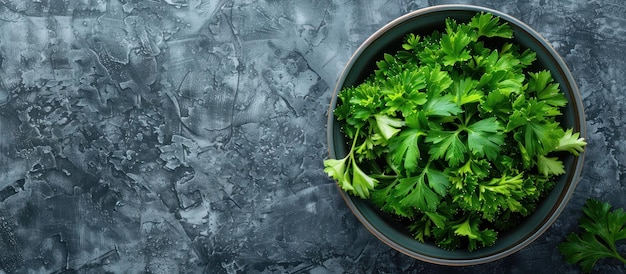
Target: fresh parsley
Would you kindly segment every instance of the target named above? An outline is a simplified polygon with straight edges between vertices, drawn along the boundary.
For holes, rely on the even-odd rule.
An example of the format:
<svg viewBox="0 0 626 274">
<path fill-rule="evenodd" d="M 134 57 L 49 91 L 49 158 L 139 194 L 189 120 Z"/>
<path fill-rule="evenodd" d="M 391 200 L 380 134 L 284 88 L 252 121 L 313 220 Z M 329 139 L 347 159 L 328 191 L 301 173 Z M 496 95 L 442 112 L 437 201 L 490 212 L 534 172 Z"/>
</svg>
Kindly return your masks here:
<svg viewBox="0 0 626 274">
<path fill-rule="evenodd" d="M 351 195 L 370 200 L 384 212 L 406 219 L 411 224 L 407 227 L 419 241 L 433 241 L 442 248 L 455 249 L 463 246 L 471 251 L 494 243 L 499 232 L 514 226 L 535 210 L 538 201 L 553 187 L 556 177 L 566 171 L 561 159 L 565 152 L 577 155 L 583 151 L 587 142 L 571 129 L 563 129 L 559 122 L 562 108 L 568 101 L 548 70 L 534 71 L 532 65 L 536 58 L 535 52 L 521 48 L 510 40 L 514 36 L 510 26 L 489 13 L 478 13 L 466 24 L 447 18 L 445 29 L 426 36 L 408 34 L 400 50 L 394 54 L 386 54 L 376 63 L 377 68 L 371 76 L 358 86 L 344 88 L 338 95 L 339 102 L 333 114 L 342 122 L 342 130 L 348 140 L 349 153 L 343 158 L 324 160 L 324 171 L 338 182 L 339 186 Z"/>
<path fill-rule="evenodd" d="M 616 245 L 618 241 L 626 239 L 626 212 L 621 208 L 613 210 L 611 204 L 592 199 L 588 199 L 583 207 L 584 216 L 579 219 L 579 227 L 583 230 L 578 234 L 573 232 L 569 234 L 563 242 L 558 245 L 558 249 L 565 258 L 568 263 L 574 264 L 578 263 L 584 273 L 590 273 L 598 260 L 605 258 L 611 258 L 619 260 L 626 266 L 626 258 L 619 253 Z"/>
</svg>

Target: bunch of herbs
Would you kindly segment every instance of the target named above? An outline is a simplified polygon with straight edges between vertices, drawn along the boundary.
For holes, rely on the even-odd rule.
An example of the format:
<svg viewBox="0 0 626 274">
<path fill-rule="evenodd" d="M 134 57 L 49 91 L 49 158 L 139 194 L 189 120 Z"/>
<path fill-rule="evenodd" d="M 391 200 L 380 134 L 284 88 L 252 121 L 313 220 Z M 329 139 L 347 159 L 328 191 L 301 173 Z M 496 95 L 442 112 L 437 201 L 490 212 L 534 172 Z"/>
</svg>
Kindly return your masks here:
<svg viewBox="0 0 626 274">
<path fill-rule="evenodd" d="M 568 101 L 548 70 L 532 71 L 531 66 L 536 59 L 536 53 L 528 49 L 524 50 L 512 42 L 513 30 L 490 13 L 477 13 L 468 23 L 458 23 L 452 19 L 446 19 L 445 30 L 422 37 L 413 33 L 406 36 L 401 50 L 394 54 L 385 54 L 372 75 L 358 86 L 344 88 L 338 95 L 339 102 L 333 113 L 342 124 L 342 130 L 348 141 L 349 152 L 344 158 L 324 160 L 325 171 L 346 192 L 372 202 L 383 211 L 408 221 L 408 228 L 419 241 L 433 241 L 443 249 L 456 249 L 463 246 L 471 251 L 481 247 L 493 245 L 499 231 L 509 229 L 535 210 L 538 202 L 555 185 L 555 177 L 566 172 L 560 156 L 564 153 L 580 154 L 587 143 L 570 129 L 564 129 L 560 124 L 561 109 Z"/>
</svg>

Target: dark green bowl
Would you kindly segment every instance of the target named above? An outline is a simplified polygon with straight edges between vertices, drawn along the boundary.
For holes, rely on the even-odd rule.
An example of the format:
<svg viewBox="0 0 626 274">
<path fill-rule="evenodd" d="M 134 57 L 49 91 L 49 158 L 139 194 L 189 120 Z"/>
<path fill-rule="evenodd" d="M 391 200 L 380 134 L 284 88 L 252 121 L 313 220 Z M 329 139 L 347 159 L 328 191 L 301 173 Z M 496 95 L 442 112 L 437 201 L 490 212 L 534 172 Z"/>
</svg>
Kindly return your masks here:
<svg viewBox="0 0 626 274">
<path fill-rule="evenodd" d="M 343 158 L 349 152 L 344 135 L 340 131 L 340 124 L 333 115 L 337 102 L 337 94 L 343 87 L 356 86 L 373 73 L 376 61 L 382 59 L 383 53 L 394 53 L 399 49 L 405 35 L 412 32 L 422 35 L 430 35 L 435 29 L 443 30 L 445 26 L 445 19 L 450 17 L 464 23 L 478 12 L 488 12 L 500 17 L 504 21 L 511 25 L 514 32 L 514 41 L 524 48 L 530 48 L 537 53 L 536 69 L 549 69 L 570 102 L 564 110 L 561 123 L 564 127 L 571 128 L 585 138 L 585 120 L 582 102 L 575 82 L 565 63 L 548 42 L 529 26 L 513 17 L 498 11 L 470 5 L 442 5 L 421 9 L 405 15 L 391 22 L 376 32 L 363 43 L 349 60 L 337 83 L 329 110 L 327 133 L 330 158 L 336 159 Z M 348 194 L 340 189 L 340 193 L 353 213 L 369 231 L 389 246 L 413 258 L 437 264 L 458 266 L 480 264 L 500 259 L 518 251 L 534 241 L 552 225 L 564 208 L 573 193 L 578 182 L 583 163 L 583 154 L 577 157 L 573 156 L 563 159 L 566 173 L 559 178 L 555 187 L 539 205 L 536 211 L 526 219 L 524 223 L 515 229 L 499 235 L 497 241 L 493 246 L 476 250 L 472 252 L 462 249 L 451 251 L 442 249 L 432 244 L 419 242 L 410 235 L 403 225 L 395 222 L 366 201 Z"/>
</svg>

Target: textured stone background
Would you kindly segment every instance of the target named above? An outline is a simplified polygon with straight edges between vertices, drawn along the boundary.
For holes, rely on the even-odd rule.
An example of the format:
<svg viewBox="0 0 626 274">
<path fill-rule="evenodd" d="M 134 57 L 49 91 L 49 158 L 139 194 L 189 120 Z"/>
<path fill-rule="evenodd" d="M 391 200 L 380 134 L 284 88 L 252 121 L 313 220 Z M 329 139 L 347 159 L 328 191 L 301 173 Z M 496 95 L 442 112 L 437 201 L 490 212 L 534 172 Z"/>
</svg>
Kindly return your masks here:
<svg viewBox="0 0 626 274">
<path fill-rule="evenodd" d="M 555 247 L 575 226 L 585 199 L 591 197 L 611 202 L 617 207 L 626 207 L 626 119 L 626 19 L 626 5 L 622 0 L 444 1 L 373 1 L 351 0 L 288 1 L 258 0 L 0 0 L 0 273 L 60 273 L 66 271 L 84 273 L 482 273 L 576 273 L 580 269 L 566 264 Z M 448 3 L 478 4 L 506 12 L 531 25 L 550 41 L 570 67 L 579 86 L 586 110 L 588 146 L 582 178 L 570 203 L 551 229 L 530 246 L 500 261 L 474 267 L 450 268 L 420 262 L 394 251 L 373 237 L 348 211 L 335 186 L 322 172 L 322 160 L 326 158 L 325 117 L 334 85 L 343 66 L 359 44 L 380 27 L 399 16 L 422 7 Z M 596 269 L 603 273 L 625 272 L 624 266 L 604 260 Z"/>
</svg>

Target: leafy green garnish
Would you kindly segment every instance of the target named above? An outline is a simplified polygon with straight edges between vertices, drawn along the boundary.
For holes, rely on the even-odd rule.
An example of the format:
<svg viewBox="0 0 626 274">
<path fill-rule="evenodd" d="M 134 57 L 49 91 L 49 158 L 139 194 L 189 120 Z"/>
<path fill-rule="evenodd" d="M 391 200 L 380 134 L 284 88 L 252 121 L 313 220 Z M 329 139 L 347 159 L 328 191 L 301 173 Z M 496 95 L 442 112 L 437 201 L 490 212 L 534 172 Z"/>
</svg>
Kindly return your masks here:
<svg viewBox="0 0 626 274">
<path fill-rule="evenodd" d="M 511 27 L 489 13 L 479 13 L 465 24 L 448 18 L 442 32 L 436 31 L 430 36 L 407 35 L 401 50 L 394 54 L 385 54 L 373 74 L 358 86 L 344 88 L 338 95 L 339 102 L 334 114 L 342 122 L 342 131 L 350 142 L 350 149 L 345 158 L 324 160 L 325 171 L 348 193 L 371 201 L 383 211 L 406 219 L 415 238 L 421 241 L 432 241 L 445 249 L 455 249 L 464 246 L 470 250 L 494 244 L 499 231 L 512 227 L 536 208 L 537 203 L 554 185 L 557 176 L 567 172 L 561 159 L 565 153 L 580 154 L 587 143 L 570 129 L 562 129 L 558 119 L 562 114 L 561 109 L 568 101 L 548 70 L 533 71 L 531 66 L 536 58 L 535 52 L 522 49 L 510 41 L 513 35 Z"/>
<path fill-rule="evenodd" d="M 558 245 L 558 249 L 565 258 L 567 262 L 573 264 L 578 263 L 585 273 L 590 273 L 598 260 L 605 258 L 614 258 L 626 265 L 626 259 L 618 251 L 615 242 L 626 239 L 626 212 L 622 209 L 611 210 L 612 206 L 608 203 L 604 203 L 594 199 L 588 199 L 583 208 L 584 216 L 579 219 L 579 227 L 583 230 L 578 234 L 573 232 L 568 235 L 565 241 Z"/>
</svg>

